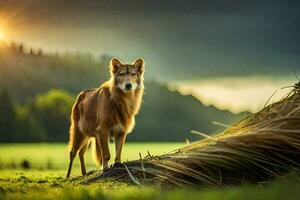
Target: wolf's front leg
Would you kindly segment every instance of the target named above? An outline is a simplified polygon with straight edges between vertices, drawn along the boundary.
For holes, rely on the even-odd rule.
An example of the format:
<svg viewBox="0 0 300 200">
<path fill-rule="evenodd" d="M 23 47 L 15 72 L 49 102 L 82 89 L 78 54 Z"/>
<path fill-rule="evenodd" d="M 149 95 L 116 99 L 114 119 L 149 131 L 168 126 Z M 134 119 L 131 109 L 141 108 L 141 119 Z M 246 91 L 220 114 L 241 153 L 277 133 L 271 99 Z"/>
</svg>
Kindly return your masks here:
<svg viewBox="0 0 300 200">
<path fill-rule="evenodd" d="M 116 149 L 115 163 L 117 162 L 121 162 L 121 154 L 123 145 L 125 142 L 126 137 L 126 133 L 122 132 L 118 133 L 115 137 L 115 151 Z"/>
<path fill-rule="evenodd" d="M 102 131 L 100 136 L 100 140 L 102 155 L 103 167 L 103 171 L 107 170 L 109 167 L 108 163 L 110 159 L 110 155 L 108 143 L 109 143 L 109 131 Z"/>
</svg>

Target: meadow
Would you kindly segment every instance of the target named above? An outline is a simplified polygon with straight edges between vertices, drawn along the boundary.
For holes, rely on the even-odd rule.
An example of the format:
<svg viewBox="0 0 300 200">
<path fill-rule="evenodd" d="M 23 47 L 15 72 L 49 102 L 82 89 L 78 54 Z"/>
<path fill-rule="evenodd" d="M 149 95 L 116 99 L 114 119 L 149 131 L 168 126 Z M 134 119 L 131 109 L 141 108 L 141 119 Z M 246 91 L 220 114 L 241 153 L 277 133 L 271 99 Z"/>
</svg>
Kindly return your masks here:
<svg viewBox="0 0 300 200">
<path fill-rule="evenodd" d="M 299 172 L 295 171 L 284 177 L 279 177 L 276 181 L 255 185 L 229 186 L 222 188 L 211 189 L 187 188 L 161 188 L 157 186 L 149 185 L 138 186 L 126 183 L 118 182 L 108 179 L 87 185 L 80 182 L 80 175 L 79 160 L 75 159 L 73 172 L 71 179 L 65 179 L 65 175 L 68 162 L 68 152 L 66 144 L 58 143 L 51 144 L 47 143 L 42 144 L 0 144 L 0 161 L 1 165 L 0 174 L 0 199 L 52 199 L 56 198 L 63 199 L 161 199 L 250 199 L 297 199 L 300 195 L 299 187 L 300 183 Z M 139 159 L 139 153 L 144 156 L 149 152 L 154 155 L 163 154 L 185 145 L 184 143 L 127 143 L 124 149 L 124 160 Z M 86 161 L 88 171 L 96 169 L 90 154 L 92 152 L 87 152 Z M 28 161 L 31 166 L 27 169 L 23 169 L 21 164 L 24 160 Z M 113 147 L 111 143 L 112 159 L 114 154 Z"/>
<path fill-rule="evenodd" d="M 13 143 L 11 144 L 7 143 L 5 144 L 0 144 L 0 163 L 2 166 L 2 168 L 21 168 L 22 163 L 26 160 L 29 164 L 29 169 L 42 170 L 67 170 L 69 159 L 68 145 L 64 143 L 35 143 L 21 144 Z M 139 159 L 139 153 L 143 157 L 147 155 L 148 151 L 153 155 L 158 155 L 168 153 L 173 150 L 184 146 L 184 143 L 128 143 L 124 145 L 123 154 L 123 161 Z M 92 155 L 92 151 L 90 147 L 85 155 L 85 159 L 87 170 L 94 170 L 97 168 L 93 160 Z M 72 174 L 75 175 L 80 175 L 80 165 L 78 157 L 74 162 Z M 110 162 L 113 162 L 115 153 L 114 148 L 114 144 L 110 142 L 111 158 Z"/>
</svg>

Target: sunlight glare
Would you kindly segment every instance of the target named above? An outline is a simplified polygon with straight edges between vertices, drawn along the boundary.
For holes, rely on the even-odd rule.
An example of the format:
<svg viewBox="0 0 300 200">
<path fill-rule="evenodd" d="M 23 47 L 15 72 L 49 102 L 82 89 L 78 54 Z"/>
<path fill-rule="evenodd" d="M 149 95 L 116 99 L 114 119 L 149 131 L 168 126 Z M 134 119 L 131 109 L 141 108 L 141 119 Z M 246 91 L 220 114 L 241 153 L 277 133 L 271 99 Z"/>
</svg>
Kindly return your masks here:
<svg viewBox="0 0 300 200">
<path fill-rule="evenodd" d="M 173 83 L 172 88 L 176 88 L 181 94 L 186 95 L 191 94 L 198 99 L 206 106 L 213 105 L 220 109 L 224 109 L 229 110 L 234 113 L 237 113 L 245 111 L 256 112 L 262 108 L 265 104 L 271 95 L 277 90 L 276 94 L 272 98 L 269 103 L 271 103 L 281 99 L 288 91 L 287 89 L 280 89 L 281 87 L 286 86 L 293 85 L 295 80 L 291 77 L 271 77 L 249 76 L 247 77 L 220 77 L 201 80 L 193 82 L 181 82 Z M 257 83 L 259 83 L 259 88 L 257 84 Z"/>
<path fill-rule="evenodd" d="M 4 40 L 5 39 L 5 35 L 3 31 L 2 31 L 0 27 L 0 40 Z"/>
</svg>

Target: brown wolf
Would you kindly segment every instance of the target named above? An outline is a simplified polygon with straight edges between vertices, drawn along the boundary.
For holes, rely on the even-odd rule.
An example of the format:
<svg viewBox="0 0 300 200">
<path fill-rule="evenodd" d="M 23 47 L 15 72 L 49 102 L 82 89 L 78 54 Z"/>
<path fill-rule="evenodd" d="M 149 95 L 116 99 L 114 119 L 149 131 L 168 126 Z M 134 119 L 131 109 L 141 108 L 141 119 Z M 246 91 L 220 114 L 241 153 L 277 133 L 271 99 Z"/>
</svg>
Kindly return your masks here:
<svg viewBox="0 0 300 200">
<path fill-rule="evenodd" d="M 82 91 L 77 97 L 77 99 L 72 109 L 71 120 L 69 145 L 70 153 L 70 161 L 67 176 L 68 178 L 70 175 L 73 161 L 77 154 L 78 153 L 80 159 L 82 175 L 86 175 L 86 171 L 84 161 L 84 154 L 92 138 L 95 138 L 95 156 L 96 160 L 99 165 L 103 164 L 103 170 L 109 169 L 108 162 L 110 159 L 110 154 L 108 144 L 110 135 L 114 137 L 116 154 L 115 163 L 121 162 L 121 155 L 122 147 L 125 141 L 126 135 L 131 132 L 135 124 L 134 118 L 140 108 L 144 87 L 143 83 L 144 69 L 144 63 L 143 59 L 138 59 L 133 62 L 133 64 L 123 64 L 115 58 L 110 61 L 110 70 L 111 76 L 110 80 L 101 85 L 99 88 Z"/>
</svg>

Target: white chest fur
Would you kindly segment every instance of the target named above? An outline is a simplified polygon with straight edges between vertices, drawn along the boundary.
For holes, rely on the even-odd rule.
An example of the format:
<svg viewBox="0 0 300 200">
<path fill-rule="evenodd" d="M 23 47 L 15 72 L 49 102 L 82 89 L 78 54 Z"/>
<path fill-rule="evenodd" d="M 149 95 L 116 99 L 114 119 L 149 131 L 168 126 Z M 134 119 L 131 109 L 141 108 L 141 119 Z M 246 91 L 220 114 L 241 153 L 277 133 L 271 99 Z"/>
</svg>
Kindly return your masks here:
<svg viewBox="0 0 300 200">
<path fill-rule="evenodd" d="M 126 127 L 121 124 L 122 123 L 113 126 L 111 127 L 110 128 L 110 132 L 125 132 L 127 134 L 131 132 L 132 132 L 133 129 L 135 125 L 135 119 L 136 118 L 132 117 L 130 124 Z"/>
</svg>

